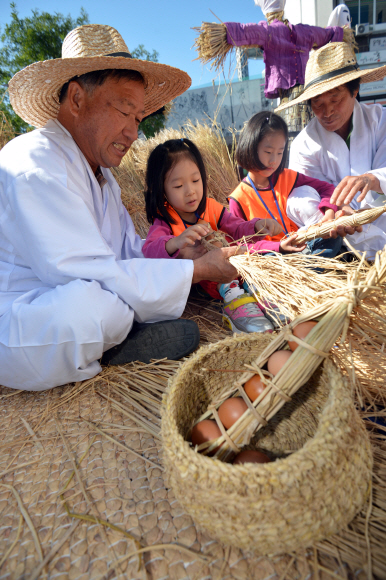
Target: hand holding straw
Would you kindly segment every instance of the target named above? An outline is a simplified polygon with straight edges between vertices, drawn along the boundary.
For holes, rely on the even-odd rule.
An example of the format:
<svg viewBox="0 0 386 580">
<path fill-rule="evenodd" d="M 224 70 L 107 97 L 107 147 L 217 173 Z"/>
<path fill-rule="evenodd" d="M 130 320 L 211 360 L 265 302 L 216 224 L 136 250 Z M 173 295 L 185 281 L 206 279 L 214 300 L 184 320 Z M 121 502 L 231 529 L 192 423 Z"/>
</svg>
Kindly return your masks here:
<svg viewBox="0 0 386 580">
<path fill-rule="evenodd" d="M 359 210 L 348 216 L 343 216 L 331 221 L 320 223 L 310 226 L 307 230 L 298 232 L 296 242 L 299 244 L 306 241 L 313 240 L 316 238 L 324 236 L 339 226 L 350 226 L 354 227 L 371 223 L 386 211 L 386 205 L 384 206 L 368 209 Z"/>
</svg>

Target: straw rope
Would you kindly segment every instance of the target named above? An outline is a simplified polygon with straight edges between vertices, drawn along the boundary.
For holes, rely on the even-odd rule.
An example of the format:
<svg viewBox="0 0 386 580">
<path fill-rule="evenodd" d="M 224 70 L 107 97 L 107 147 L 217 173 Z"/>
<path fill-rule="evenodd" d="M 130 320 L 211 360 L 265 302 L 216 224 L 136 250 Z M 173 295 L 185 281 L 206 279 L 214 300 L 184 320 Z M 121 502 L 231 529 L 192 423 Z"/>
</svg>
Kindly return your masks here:
<svg viewBox="0 0 386 580">
<path fill-rule="evenodd" d="M 320 223 L 309 226 L 306 230 L 302 230 L 297 233 L 297 243 L 300 244 L 328 234 L 331 230 L 339 226 L 350 226 L 354 227 L 374 222 L 379 216 L 386 212 L 386 206 L 379 207 L 354 211 L 353 214 L 335 219 L 329 222 Z"/>
</svg>

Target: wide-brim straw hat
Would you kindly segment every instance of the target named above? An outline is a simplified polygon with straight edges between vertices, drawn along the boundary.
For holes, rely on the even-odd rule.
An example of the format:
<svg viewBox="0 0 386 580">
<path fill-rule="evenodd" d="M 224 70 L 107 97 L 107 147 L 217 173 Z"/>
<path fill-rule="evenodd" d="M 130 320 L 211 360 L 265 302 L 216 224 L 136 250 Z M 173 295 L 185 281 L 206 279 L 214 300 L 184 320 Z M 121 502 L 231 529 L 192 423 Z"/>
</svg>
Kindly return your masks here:
<svg viewBox="0 0 386 580">
<path fill-rule="evenodd" d="M 360 69 L 353 49 L 347 42 L 337 42 L 331 43 L 311 52 L 306 68 L 305 75 L 305 83 L 304 90 L 298 98 L 281 104 L 275 111 L 277 112 L 329 91 L 359 77 L 361 83 L 367 83 L 382 80 L 386 75 L 386 65 L 371 69 Z"/>
<path fill-rule="evenodd" d="M 107 25 L 90 24 L 79 27 L 69 32 L 62 44 L 62 58 L 35 62 L 14 75 L 9 84 L 10 101 L 15 112 L 26 122 L 36 127 L 44 126 L 48 120 L 57 118 L 59 110 L 59 96 L 62 86 L 72 78 L 93 71 L 111 69 L 124 69 L 138 71 L 143 76 L 145 83 L 145 116 L 156 111 L 189 88 L 192 82 L 188 74 L 176 68 L 163 64 L 132 58 L 127 46 L 118 31 Z"/>
</svg>

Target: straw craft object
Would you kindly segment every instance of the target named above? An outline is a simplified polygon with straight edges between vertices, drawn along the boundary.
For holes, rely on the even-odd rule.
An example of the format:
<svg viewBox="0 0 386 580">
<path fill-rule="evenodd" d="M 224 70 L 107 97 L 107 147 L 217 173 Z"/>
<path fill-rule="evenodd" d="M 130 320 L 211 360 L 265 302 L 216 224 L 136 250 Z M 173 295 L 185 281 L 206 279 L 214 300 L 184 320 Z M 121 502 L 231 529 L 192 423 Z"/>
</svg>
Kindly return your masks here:
<svg viewBox="0 0 386 580">
<path fill-rule="evenodd" d="M 333 229 L 339 226 L 352 226 L 354 227 L 374 222 L 381 215 L 386 212 L 386 206 L 384 206 L 368 209 L 357 210 L 351 215 L 341 217 L 334 220 L 309 226 L 306 230 L 302 230 L 297 233 L 297 243 L 300 244 L 309 241 L 327 234 Z"/>
<path fill-rule="evenodd" d="M 192 425 L 212 401 L 231 388 L 234 380 L 232 370 L 253 362 L 270 343 L 271 339 L 260 334 L 237 336 L 203 348 L 183 365 L 171 381 L 162 416 L 163 459 L 169 482 L 177 498 L 196 523 L 221 542 L 263 555 L 299 550 L 338 531 L 349 523 L 362 506 L 370 491 L 372 460 L 369 440 L 363 425 L 355 411 L 349 389 L 340 372 L 331 362 L 325 361 L 322 373 L 318 371 L 275 418 L 275 429 L 270 425 L 261 431 L 250 447 L 264 451 L 277 460 L 263 465 L 231 465 L 195 452 L 186 440 Z"/>
</svg>

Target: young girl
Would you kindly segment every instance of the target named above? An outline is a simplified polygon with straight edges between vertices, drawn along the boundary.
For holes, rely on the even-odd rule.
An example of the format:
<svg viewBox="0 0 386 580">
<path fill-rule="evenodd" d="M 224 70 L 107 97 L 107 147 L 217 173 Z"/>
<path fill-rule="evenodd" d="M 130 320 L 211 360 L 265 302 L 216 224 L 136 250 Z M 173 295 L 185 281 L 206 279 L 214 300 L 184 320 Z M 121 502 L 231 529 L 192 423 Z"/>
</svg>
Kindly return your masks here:
<svg viewBox="0 0 386 580">
<path fill-rule="evenodd" d="M 321 200 L 318 207 L 325 214 L 326 218 L 333 219 L 338 208 L 328 202 L 334 190 L 334 185 L 315 179 L 311 178 L 290 169 L 285 169 L 288 145 L 288 129 L 286 123 L 280 116 L 268 111 L 263 111 L 254 115 L 247 123 L 241 135 L 236 151 L 236 159 L 239 165 L 248 171 L 247 175 L 230 196 L 229 201 L 229 209 L 232 214 L 245 220 L 250 220 L 256 216 L 275 219 L 283 228 L 286 234 L 295 233 L 298 229 L 298 225 L 287 216 L 287 201 L 290 194 L 298 188 L 308 186 L 317 191 Z M 308 249 L 307 253 L 322 253 L 323 257 L 334 257 L 339 253 L 342 243 L 342 237 L 325 239 L 319 238 L 307 243 Z M 279 233 L 267 238 L 273 241 L 280 240 L 283 234 Z M 315 209 L 313 205 L 309 212 L 304 206 L 304 215 L 315 214 Z"/>
<path fill-rule="evenodd" d="M 189 257 L 189 247 L 196 245 L 210 230 L 204 223 L 198 223 L 200 219 L 207 221 L 213 230 L 221 229 L 235 240 L 260 232 L 259 241 L 247 245 L 254 251 L 281 251 L 294 252 L 303 250 L 296 247 L 293 237 L 280 242 L 262 239 L 261 235 L 277 236 L 282 230 L 282 226 L 270 218 L 261 220 L 256 214 L 250 221 L 234 216 L 218 202 L 207 197 L 206 172 L 200 152 L 189 139 L 173 139 L 157 146 L 149 157 L 147 166 L 145 196 L 147 218 L 151 226 L 143 250 L 145 257 L 152 258 L 174 258 Z M 200 282 L 210 296 L 224 299 L 223 318 L 234 332 L 272 332 L 273 326 L 261 309 L 245 284 L 241 288 L 238 279 L 228 284 L 218 284 L 214 282 Z"/>
</svg>

